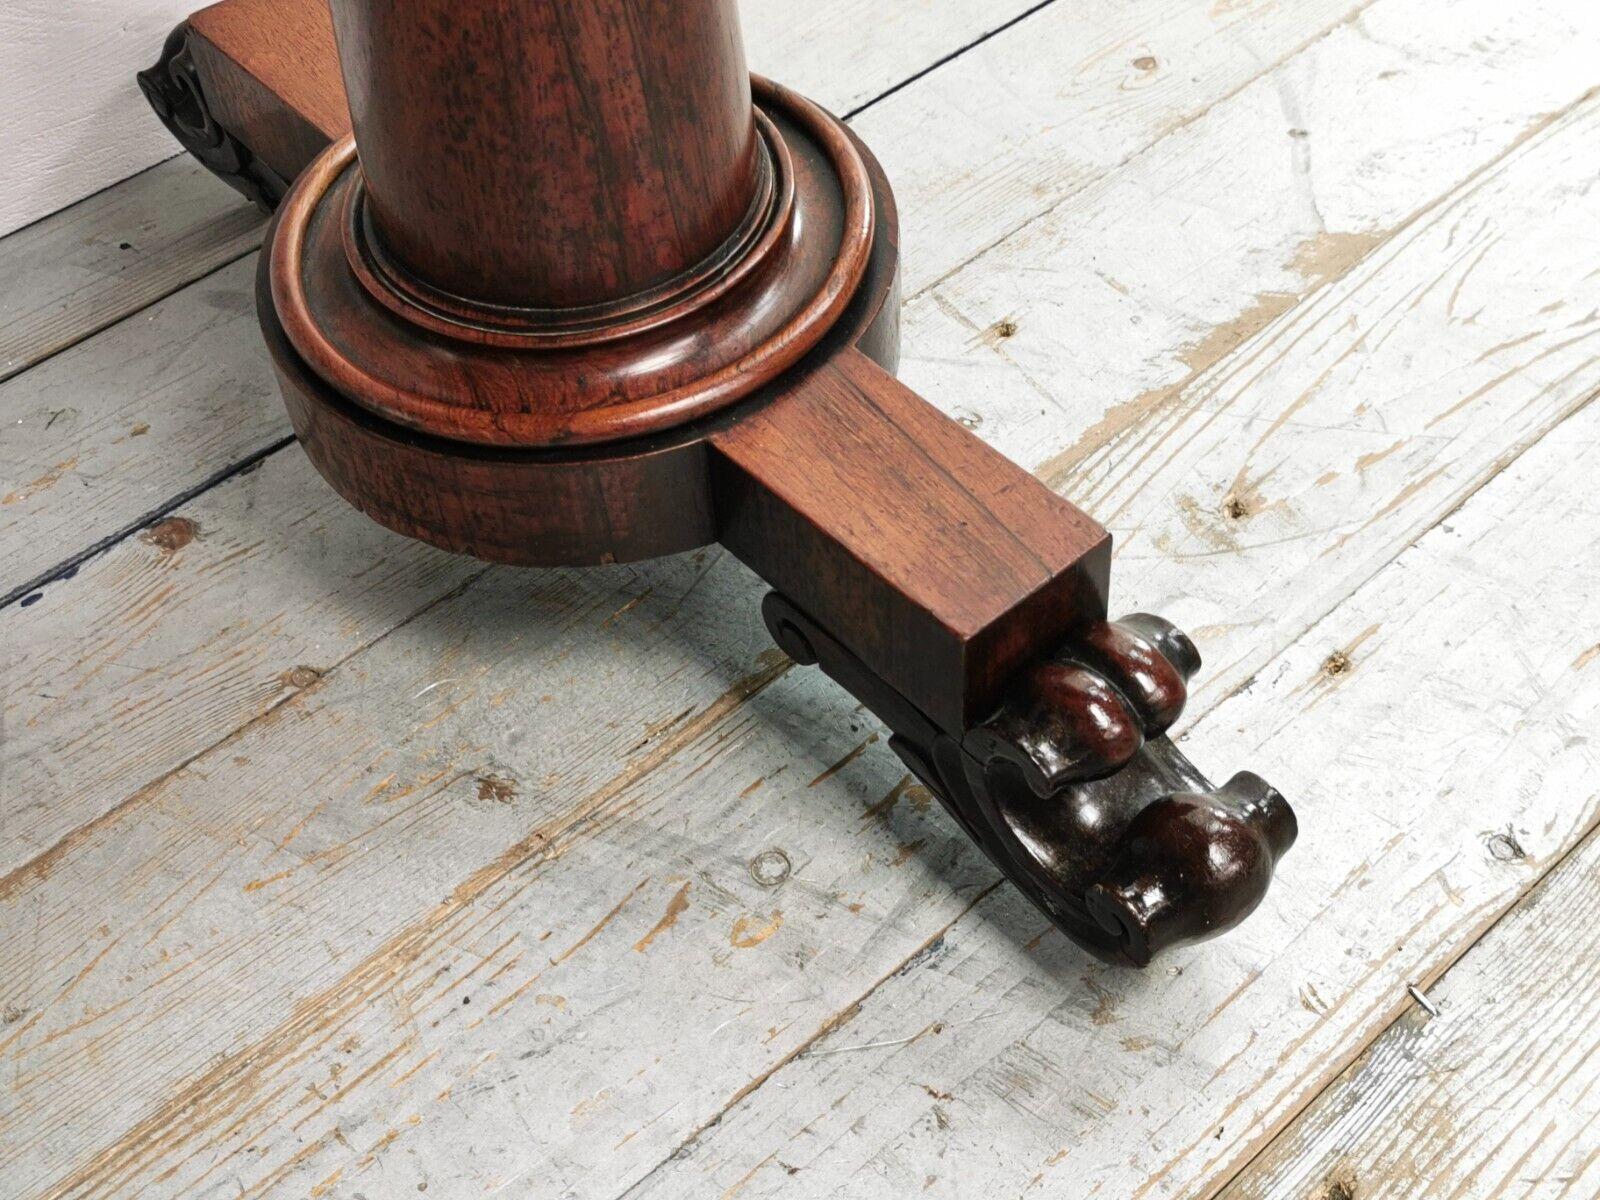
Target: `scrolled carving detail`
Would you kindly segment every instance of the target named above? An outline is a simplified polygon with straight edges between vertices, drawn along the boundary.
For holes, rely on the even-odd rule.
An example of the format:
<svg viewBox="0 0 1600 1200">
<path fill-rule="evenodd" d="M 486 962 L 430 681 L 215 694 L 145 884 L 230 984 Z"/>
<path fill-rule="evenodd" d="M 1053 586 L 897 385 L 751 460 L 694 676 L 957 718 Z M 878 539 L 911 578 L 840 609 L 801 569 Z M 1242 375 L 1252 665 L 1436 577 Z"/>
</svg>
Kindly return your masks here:
<svg viewBox="0 0 1600 1200">
<path fill-rule="evenodd" d="M 1264 898 L 1278 860 L 1296 840 L 1296 818 L 1283 796 L 1254 774 L 1242 773 L 1214 788 L 1164 734 L 1180 716 L 1200 658 L 1192 642 L 1167 621 L 1145 613 L 1090 624 L 1023 671 L 997 713 L 969 731 L 941 730 L 786 599 L 773 593 L 762 608 L 775 640 L 802 663 L 814 662 L 871 708 L 894 732 L 889 744 L 1006 875 L 1073 940 L 1106 960 L 1144 967 L 1160 950 L 1220 933 L 1242 921 Z"/>
<path fill-rule="evenodd" d="M 1020 681 L 998 714 L 965 736 L 966 747 L 979 759 L 1004 758 L 1014 762 L 1036 794 L 1047 797 L 1070 783 L 1110 775 L 1128 763 L 1148 738 L 1165 732 L 1180 716 L 1187 697 L 1187 681 L 1199 667 L 1199 655 L 1187 637 L 1162 618 L 1136 613 L 1117 622 L 1097 621 L 1024 671 Z"/>
<path fill-rule="evenodd" d="M 1116 937 L 1128 959 L 1142 966 L 1163 947 L 1203 938 L 1238 923 L 1259 904 L 1268 889 L 1277 860 L 1293 845 L 1297 830 L 1294 814 L 1282 795 L 1255 774 L 1242 771 L 1215 792 L 1170 794 L 1141 809 L 1122 833 L 1119 862 L 1085 893 L 1086 908 L 1098 924 Z"/>
<path fill-rule="evenodd" d="M 210 112 L 188 42 L 190 32 L 186 23 L 175 28 L 165 41 L 160 59 L 154 66 L 137 74 L 137 82 L 158 118 L 186 150 L 199 160 L 201 164 L 263 210 L 270 213 L 286 193 L 288 184 L 217 123 Z"/>
</svg>

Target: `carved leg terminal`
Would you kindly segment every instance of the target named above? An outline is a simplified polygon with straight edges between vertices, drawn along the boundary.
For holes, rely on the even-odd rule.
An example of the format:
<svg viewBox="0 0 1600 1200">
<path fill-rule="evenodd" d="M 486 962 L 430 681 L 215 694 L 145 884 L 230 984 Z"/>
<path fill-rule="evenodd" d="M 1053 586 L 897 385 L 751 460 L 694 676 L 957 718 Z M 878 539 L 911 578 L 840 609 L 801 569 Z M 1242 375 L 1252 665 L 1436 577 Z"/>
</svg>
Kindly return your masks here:
<svg viewBox="0 0 1600 1200">
<path fill-rule="evenodd" d="M 543 566 L 636 560 L 720 541 L 774 587 L 762 609 L 773 638 L 796 662 L 818 665 L 890 727 L 892 748 L 1009 879 L 1072 939 L 1106 960 L 1145 965 L 1157 951 L 1232 927 L 1260 902 L 1297 829 L 1285 799 L 1248 772 L 1213 788 L 1167 739 L 1200 660 L 1191 641 L 1158 616 L 1106 617 L 1111 538 L 1102 528 L 897 382 L 898 223 L 890 187 L 869 151 L 836 119 L 780 85 L 746 75 L 733 0 L 413 0 L 411 4 L 325 0 L 223 0 L 181 26 L 141 83 L 162 121 L 208 166 L 277 214 L 258 280 L 260 318 L 293 423 L 308 456 L 338 492 L 392 530 L 493 561 Z"/>
</svg>

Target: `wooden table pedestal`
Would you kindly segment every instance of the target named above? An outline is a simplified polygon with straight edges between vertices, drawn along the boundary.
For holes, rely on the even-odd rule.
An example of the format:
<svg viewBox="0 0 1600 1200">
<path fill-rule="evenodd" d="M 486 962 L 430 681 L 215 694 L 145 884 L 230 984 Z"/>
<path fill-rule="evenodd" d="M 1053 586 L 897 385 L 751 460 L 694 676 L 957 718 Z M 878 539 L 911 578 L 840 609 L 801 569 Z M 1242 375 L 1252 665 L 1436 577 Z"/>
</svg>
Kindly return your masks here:
<svg viewBox="0 0 1600 1200">
<path fill-rule="evenodd" d="M 1161 948 L 1213 934 L 1242 920 L 1259 902 L 1297 827 L 1284 798 L 1248 772 L 1213 788 L 1167 739 L 1199 661 L 1193 643 L 1160 617 L 1106 618 L 1111 537 L 1099 526 L 896 381 L 898 242 L 893 194 L 872 154 L 837 119 L 780 85 L 747 75 L 733 0 L 332 0 L 268 0 L 228 0 L 191 16 L 140 81 L 161 119 L 203 162 L 277 215 L 258 279 L 259 315 L 294 426 L 311 461 L 342 495 L 390 529 L 487 560 L 536 566 L 636 560 L 720 542 L 774 586 L 762 609 L 773 638 L 796 662 L 817 664 L 890 727 L 891 746 L 1005 874 L 1068 935 L 1104 959 L 1143 965 Z"/>
</svg>

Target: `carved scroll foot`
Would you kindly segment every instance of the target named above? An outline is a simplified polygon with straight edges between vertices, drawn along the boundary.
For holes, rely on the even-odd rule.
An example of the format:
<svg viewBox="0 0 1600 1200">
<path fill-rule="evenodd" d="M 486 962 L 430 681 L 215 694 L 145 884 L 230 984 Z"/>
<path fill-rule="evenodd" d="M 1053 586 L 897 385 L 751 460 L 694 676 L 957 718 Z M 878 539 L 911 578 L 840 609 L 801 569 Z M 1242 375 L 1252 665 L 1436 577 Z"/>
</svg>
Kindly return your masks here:
<svg viewBox="0 0 1600 1200">
<path fill-rule="evenodd" d="M 801 664 L 816 663 L 876 713 L 893 731 L 891 746 L 1010 880 L 1076 942 L 1108 961 L 1144 967 L 1161 950 L 1214 935 L 1240 923 L 1264 898 L 1278 860 L 1296 840 L 1296 818 L 1282 795 L 1251 773 L 1240 773 L 1220 788 L 1213 787 L 1164 734 L 1181 713 L 1200 656 L 1188 638 L 1161 618 L 1137 613 L 1118 622 L 1093 622 L 1024 672 L 999 712 L 971 730 L 944 730 L 868 671 L 843 644 L 786 599 L 771 593 L 762 607 L 769 629 L 780 646 Z"/>
<path fill-rule="evenodd" d="M 211 114 L 188 43 L 191 35 L 187 24 L 178 26 L 167 38 L 160 58 L 154 66 L 137 74 L 138 84 L 155 113 L 180 144 L 208 169 L 263 210 L 270 213 L 286 193 L 288 184 L 234 137 L 218 125 Z"/>
</svg>

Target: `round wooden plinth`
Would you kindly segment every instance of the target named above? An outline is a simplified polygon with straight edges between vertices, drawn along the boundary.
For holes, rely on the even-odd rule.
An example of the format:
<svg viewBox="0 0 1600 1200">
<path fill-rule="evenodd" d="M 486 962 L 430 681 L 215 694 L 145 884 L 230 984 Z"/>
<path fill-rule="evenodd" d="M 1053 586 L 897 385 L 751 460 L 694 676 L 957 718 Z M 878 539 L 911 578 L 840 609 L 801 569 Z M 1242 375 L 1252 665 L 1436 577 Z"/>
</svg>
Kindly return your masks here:
<svg viewBox="0 0 1600 1200">
<path fill-rule="evenodd" d="M 779 171 L 789 171 L 790 210 L 783 222 L 745 233 L 748 252 L 611 315 L 502 310 L 487 315 L 403 288 L 380 302 L 361 272 L 385 269 L 358 253 L 356 270 L 345 255 L 360 210 L 351 193 L 358 177 L 336 147 L 308 171 L 280 214 L 258 276 L 259 316 L 294 428 L 316 468 L 350 502 L 394 531 L 491 561 L 542 566 L 631 561 L 694 548 L 718 539 L 706 436 L 821 357 L 855 345 L 892 371 L 898 355 L 898 229 L 893 197 L 875 158 L 840 122 L 789 93 L 758 80 L 755 92 L 770 129 L 781 139 Z M 857 163 L 864 192 L 854 193 L 849 162 Z M 425 320 L 404 314 L 408 302 L 427 308 Z M 781 206 L 784 180 L 774 176 L 774 204 Z M 864 212 L 868 228 L 852 230 Z"/>
</svg>

